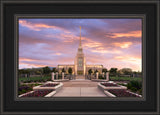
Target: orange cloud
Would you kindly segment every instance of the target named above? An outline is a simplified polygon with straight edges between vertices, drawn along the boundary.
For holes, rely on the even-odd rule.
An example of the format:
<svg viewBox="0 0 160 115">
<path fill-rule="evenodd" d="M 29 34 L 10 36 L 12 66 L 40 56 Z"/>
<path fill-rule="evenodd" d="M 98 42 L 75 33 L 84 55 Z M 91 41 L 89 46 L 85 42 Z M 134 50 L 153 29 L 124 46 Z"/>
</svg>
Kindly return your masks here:
<svg viewBox="0 0 160 115">
<path fill-rule="evenodd" d="M 141 65 L 141 58 L 137 57 L 125 56 L 116 56 L 115 59 L 121 61 L 128 62 L 136 64 Z"/>
<path fill-rule="evenodd" d="M 142 31 L 140 30 L 138 31 L 131 31 L 127 33 L 113 33 L 112 36 L 109 37 L 113 38 L 124 37 L 142 37 Z"/>
<path fill-rule="evenodd" d="M 101 53 L 108 53 L 108 51 L 106 50 L 91 50 L 92 52 Z"/>
<path fill-rule="evenodd" d="M 63 55 L 60 53 L 56 53 L 56 55 Z"/>
<path fill-rule="evenodd" d="M 116 49 L 109 50 L 105 48 L 104 44 L 90 39 L 88 38 L 84 38 L 83 36 L 83 39 L 87 42 L 82 43 L 82 47 L 87 48 L 85 49 L 91 48 L 91 50 L 89 51 L 103 54 L 107 53 L 111 53 L 118 54 L 122 52 L 119 50 L 114 50 Z"/>
<path fill-rule="evenodd" d="M 122 52 L 119 50 L 113 50 L 115 49 L 111 50 L 108 50 L 104 49 L 106 50 L 102 49 L 96 49 L 94 50 L 90 50 L 93 52 L 105 54 L 106 53 L 114 54 L 118 54 Z"/>
<path fill-rule="evenodd" d="M 66 34 L 68 32 L 64 32 L 66 33 L 64 34 L 60 34 L 59 38 L 65 40 L 62 42 L 75 42 L 73 41 L 78 39 L 80 38 L 76 36 L 73 34 L 68 33 L 70 34 Z"/>
<path fill-rule="evenodd" d="M 82 40 L 85 40 L 87 42 L 82 43 L 83 47 L 86 48 L 95 48 L 102 47 L 104 45 L 102 43 L 92 40 L 88 38 L 83 37 Z"/>
<path fill-rule="evenodd" d="M 79 40 L 80 38 L 80 37 L 75 36 L 75 35 L 68 31 L 63 30 L 63 33 L 59 34 L 60 35 L 52 34 L 48 34 L 44 36 L 50 38 L 51 38 L 55 37 L 53 38 L 58 38 L 59 39 L 64 41 L 62 42 L 74 42 L 75 40 Z M 81 38 L 83 40 L 85 38 Z"/>
<path fill-rule="evenodd" d="M 19 58 L 19 61 L 37 61 L 35 59 L 23 58 Z"/>
<path fill-rule="evenodd" d="M 120 43 L 113 43 L 113 45 L 123 48 L 127 48 L 132 45 L 132 42 L 122 42 Z"/>
<path fill-rule="evenodd" d="M 40 23 L 38 24 L 31 23 L 26 21 L 27 20 L 19 20 L 19 24 L 21 24 L 21 25 L 33 30 L 38 31 L 39 31 L 43 28 L 47 28 L 56 29 L 62 29 L 56 26 L 52 26 Z"/>
<path fill-rule="evenodd" d="M 94 42 L 90 42 L 92 43 L 83 43 L 83 47 L 89 48 L 93 48 L 102 46 L 102 44 L 100 43 Z"/>
<path fill-rule="evenodd" d="M 47 66 L 49 65 L 45 65 L 41 64 L 43 65 L 39 64 L 34 64 L 22 63 L 20 61 L 19 65 L 22 66 L 19 68 L 30 68 L 43 67 Z"/>
<path fill-rule="evenodd" d="M 127 67 L 127 66 L 132 68 L 134 70 L 139 71 L 137 70 L 141 71 L 142 69 L 142 62 L 141 58 L 137 57 L 127 56 L 117 56 L 113 59 L 119 60 L 118 61 L 122 62 L 121 67 L 122 68 Z"/>
</svg>

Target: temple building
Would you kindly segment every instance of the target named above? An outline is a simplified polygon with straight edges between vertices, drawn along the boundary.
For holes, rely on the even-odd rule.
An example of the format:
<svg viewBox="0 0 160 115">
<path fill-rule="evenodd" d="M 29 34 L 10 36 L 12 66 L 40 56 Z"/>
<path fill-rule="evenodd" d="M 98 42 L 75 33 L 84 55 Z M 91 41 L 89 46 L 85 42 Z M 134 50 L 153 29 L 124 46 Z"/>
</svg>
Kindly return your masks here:
<svg viewBox="0 0 160 115">
<path fill-rule="evenodd" d="M 63 67 L 66 72 L 67 73 L 68 73 L 68 69 L 71 68 L 72 68 L 72 72 L 74 72 L 71 74 L 78 75 L 88 75 L 88 70 L 91 69 L 92 69 L 93 72 L 97 70 L 100 74 L 102 73 L 103 65 L 87 65 L 86 62 L 85 55 L 84 55 L 82 46 L 81 41 L 81 26 L 80 29 L 80 40 L 77 54 L 74 61 L 74 64 L 58 65 L 57 68 L 58 72 L 62 72 Z"/>
</svg>

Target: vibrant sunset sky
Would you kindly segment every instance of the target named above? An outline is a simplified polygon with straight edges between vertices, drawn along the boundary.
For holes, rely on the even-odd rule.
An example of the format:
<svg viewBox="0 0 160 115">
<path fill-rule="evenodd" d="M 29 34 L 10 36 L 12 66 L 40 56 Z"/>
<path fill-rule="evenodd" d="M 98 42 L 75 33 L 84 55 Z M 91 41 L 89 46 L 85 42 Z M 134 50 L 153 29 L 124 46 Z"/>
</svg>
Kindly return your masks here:
<svg viewBox="0 0 160 115">
<path fill-rule="evenodd" d="M 141 19 L 19 19 L 19 69 L 24 68 L 41 67 L 46 66 L 55 67 L 59 64 L 74 64 L 74 59 L 76 55 L 79 44 L 80 32 L 79 26 L 81 26 L 82 43 L 83 51 L 85 55 L 87 64 L 101 64 L 108 69 L 115 67 L 119 69 L 124 68 L 130 68 L 136 71 L 141 71 L 141 54 L 142 46 L 141 42 L 142 38 L 142 24 Z"/>
</svg>

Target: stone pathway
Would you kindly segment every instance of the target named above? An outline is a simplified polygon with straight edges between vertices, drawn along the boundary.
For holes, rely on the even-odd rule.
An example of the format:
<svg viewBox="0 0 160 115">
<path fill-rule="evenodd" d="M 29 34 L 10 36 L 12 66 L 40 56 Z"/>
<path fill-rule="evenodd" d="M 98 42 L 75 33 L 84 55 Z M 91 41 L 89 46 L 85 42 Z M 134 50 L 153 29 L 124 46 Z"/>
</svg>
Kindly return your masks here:
<svg viewBox="0 0 160 115">
<path fill-rule="evenodd" d="M 99 88 L 98 90 L 97 83 L 99 82 L 93 82 L 89 80 L 70 80 L 72 81 L 64 82 L 63 83 L 63 88 L 53 96 L 56 97 L 106 97 L 106 96 Z"/>
<path fill-rule="evenodd" d="M 55 94 L 54 97 L 106 97 L 106 95 L 100 90 L 96 87 L 63 87 L 62 90 Z"/>
<path fill-rule="evenodd" d="M 85 78 L 85 76 L 81 75 L 77 75 L 76 78 L 78 81 L 79 79 L 84 80 Z"/>
<path fill-rule="evenodd" d="M 90 80 L 84 80 L 78 79 L 80 80 L 71 80 L 67 82 L 63 82 L 63 84 L 64 86 L 62 87 L 97 87 L 98 82 L 93 82 Z"/>
</svg>

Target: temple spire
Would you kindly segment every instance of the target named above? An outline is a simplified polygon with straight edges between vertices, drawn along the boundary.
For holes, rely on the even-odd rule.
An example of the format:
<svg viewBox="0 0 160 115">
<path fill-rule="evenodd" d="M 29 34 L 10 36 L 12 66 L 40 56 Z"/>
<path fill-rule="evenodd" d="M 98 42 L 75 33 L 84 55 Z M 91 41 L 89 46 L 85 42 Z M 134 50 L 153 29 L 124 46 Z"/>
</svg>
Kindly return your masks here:
<svg viewBox="0 0 160 115">
<path fill-rule="evenodd" d="M 80 28 L 80 42 L 79 47 L 81 47 L 81 25 Z"/>
</svg>

